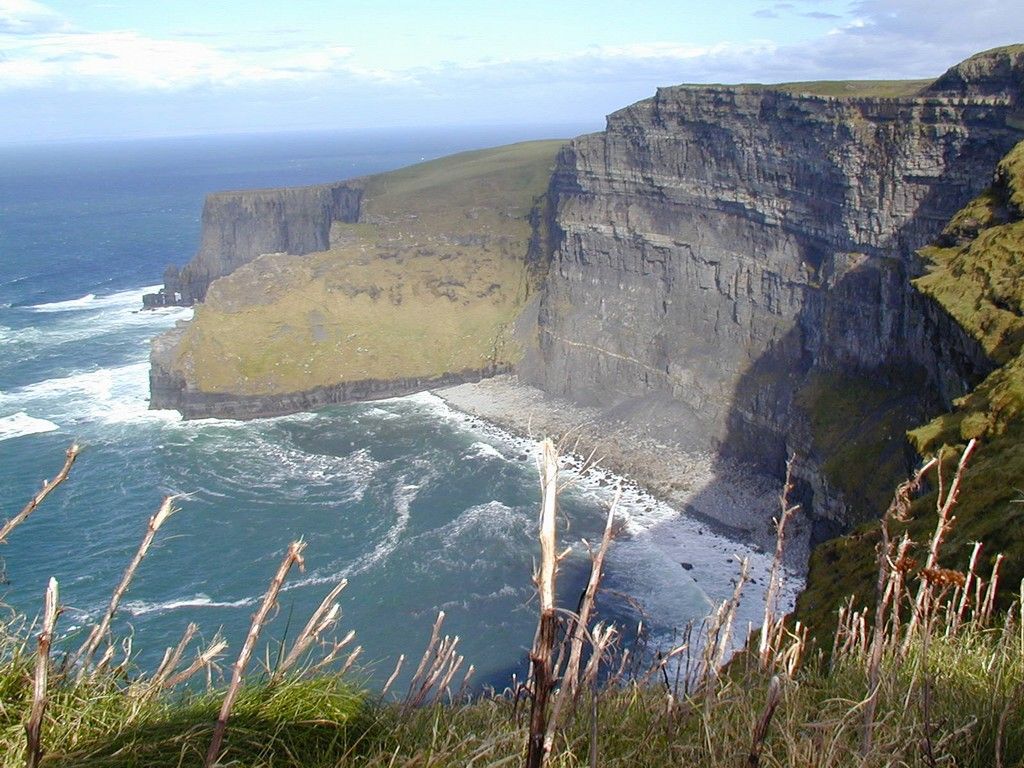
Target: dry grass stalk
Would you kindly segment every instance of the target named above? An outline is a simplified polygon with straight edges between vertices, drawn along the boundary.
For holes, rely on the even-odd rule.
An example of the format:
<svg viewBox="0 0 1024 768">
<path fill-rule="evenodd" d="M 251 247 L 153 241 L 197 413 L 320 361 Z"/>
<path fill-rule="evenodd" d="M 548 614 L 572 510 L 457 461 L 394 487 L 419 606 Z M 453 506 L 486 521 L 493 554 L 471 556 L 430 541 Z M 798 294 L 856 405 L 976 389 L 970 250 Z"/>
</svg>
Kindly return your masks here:
<svg viewBox="0 0 1024 768">
<path fill-rule="evenodd" d="M 772 638 L 776 631 L 776 614 L 779 592 L 781 588 L 781 577 L 785 548 L 785 529 L 788 522 L 798 509 L 799 505 L 789 505 L 789 494 L 792 489 L 792 468 L 795 458 L 791 456 L 787 463 L 786 475 L 783 489 L 780 496 L 781 516 L 776 521 L 776 547 L 770 571 L 768 586 L 766 590 L 764 612 L 759 648 L 759 662 L 762 669 L 767 669 L 773 653 Z"/>
<path fill-rule="evenodd" d="M 232 679 L 224 699 L 204 763 L 205 768 L 210 768 L 218 762 L 227 725 L 233 705 L 239 693 L 245 670 L 260 633 L 271 611 L 276 604 L 278 595 L 285 579 L 292 566 L 297 565 L 301 568 L 304 564 L 302 553 L 306 545 L 302 540 L 291 543 L 265 595 L 258 611 L 254 616 L 248 633 L 238 657 L 233 667 Z"/>
<path fill-rule="evenodd" d="M 339 655 L 355 637 L 355 631 L 351 630 L 339 641 L 332 642 L 329 650 L 324 654 L 323 658 L 312 667 L 312 672 L 318 671 L 328 666 L 336 660 Z"/>
<path fill-rule="evenodd" d="M 198 631 L 198 625 L 194 623 L 189 623 L 175 648 L 167 648 L 161 663 L 151 679 L 150 689 L 155 690 L 163 687 L 164 682 L 177 668 L 186 648 Z"/>
<path fill-rule="evenodd" d="M 156 513 L 151 516 L 141 543 L 135 555 L 125 571 L 120 582 L 115 589 L 107 608 L 99 623 L 95 625 L 86 640 L 73 659 L 74 662 L 80 662 L 79 678 L 84 675 L 96 650 L 108 633 L 112 619 L 139 566 L 150 548 L 157 532 L 165 521 L 175 511 L 173 507 L 174 496 L 167 496 Z"/>
<path fill-rule="evenodd" d="M 392 673 L 387 680 L 381 691 L 381 696 L 385 696 L 394 682 L 400 672 L 405 660 L 405 655 L 401 654 Z"/>
<path fill-rule="evenodd" d="M 943 496 L 943 481 L 941 467 L 941 456 L 937 465 L 939 472 L 939 487 L 936 503 L 938 517 L 934 534 L 930 543 L 925 569 L 934 569 L 937 565 L 942 545 L 955 520 L 950 514 L 957 501 L 964 471 L 968 461 L 976 446 L 976 439 L 971 439 L 962 453 L 953 480 Z M 905 656 L 912 644 L 915 633 L 922 620 L 926 620 L 931 613 L 929 604 L 932 593 L 931 585 L 922 578 L 901 649 L 901 654 Z"/>
<path fill-rule="evenodd" d="M 919 469 L 913 477 L 898 486 L 893 499 L 880 522 L 881 540 L 878 547 L 877 565 L 876 596 L 872 637 L 867 669 L 868 683 L 868 696 L 865 702 L 860 755 L 867 756 L 871 750 L 882 659 L 887 643 L 888 614 L 891 607 L 895 606 L 897 614 L 900 595 L 899 587 L 893 588 L 895 580 L 901 578 L 902 571 L 895 564 L 893 548 L 890 539 L 889 520 L 904 520 L 909 511 L 911 495 L 918 490 L 926 473 L 938 462 L 933 458 Z M 901 550 L 905 555 L 905 548 L 901 543 Z"/>
<path fill-rule="evenodd" d="M 735 616 L 738 609 L 742 592 L 749 578 L 750 572 L 749 558 L 744 557 L 740 562 L 740 572 L 735 585 L 733 594 L 726 604 L 727 609 L 724 615 L 724 621 L 721 631 L 718 636 L 718 643 L 714 659 L 714 670 L 716 671 L 721 668 L 731 646 L 732 638 L 732 632 Z"/>
<path fill-rule="evenodd" d="M 593 651 L 583 675 L 583 684 L 593 690 L 597 689 L 597 677 L 603 658 L 607 656 L 619 631 L 611 624 L 596 626 L 593 633 Z"/>
<path fill-rule="evenodd" d="M 421 706 L 431 700 L 438 701 L 448 690 L 452 680 L 464 661 L 464 657 L 455 652 L 460 640 L 458 636 L 453 637 L 446 635 L 440 638 L 440 631 L 444 616 L 443 610 L 434 623 L 430 640 L 410 684 L 409 690 L 403 703 L 403 708 L 412 708 Z"/>
<path fill-rule="evenodd" d="M 570 651 L 568 660 L 561 676 L 561 685 L 555 697 L 548 726 L 547 741 L 547 750 L 551 749 L 554 731 L 558 724 L 567 700 L 571 700 L 575 705 L 579 692 L 579 679 L 580 665 L 589 624 L 597 593 L 602 579 L 604 560 L 613 536 L 615 516 L 621 497 L 621 489 L 617 489 L 608 513 L 601 543 L 597 551 L 592 557 L 591 573 L 576 617 L 575 617 L 569 643 Z M 560 664 L 555 664 L 555 670 L 559 669 Z"/>
<path fill-rule="evenodd" d="M 38 639 L 32 702 L 29 719 L 25 727 L 28 753 L 26 763 L 27 768 L 37 768 L 42 758 L 41 728 L 47 700 L 46 694 L 49 665 L 49 655 L 54 629 L 58 614 L 58 582 L 51 576 L 45 594 L 43 623 Z"/>
<path fill-rule="evenodd" d="M 526 764 L 527 768 L 541 768 L 546 758 L 547 707 L 549 696 L 554 685 L 552 662 L 552 655 L 556 640 L 558 619 L 555 604 L 555 588 L 558 559 L 556 547 L 556 524 L 558 484 L 558 463 L 555 448 L 548 438 L 541 443 L 541 453 L 539 466 L 542 490 L 542 500 L 539 535 L 541 552 L 541 563 L 535 579 L 539 595 L 540 616 L 537 634 L 531 654 L 533 690 Z"/>
<path fill-rule="evenodd" d="M 757 768 L 760 764 L 760 755 L 774 714 L 781 700 L 782 692 L 782 682 L 779 675 L 774 675 L 770 680 L 766 702 L 761 714 L 754 727 L 750 749 L 747 760 L 747 768 Z"/>
<path fill-rule="evenodd" d="M 33 496 L 19 513 L 7 521 L 0 529 L 0 544 L 5 543 L 8 536 L 17 526 L 24 522 L 51 492 L 66 479 L 80 451 L 78 444 L 72 444 L 66 451 L 66 460 L 60 471 L 50 481 L 44 481 L 41 489 Z"/>
<path fill-rule="evenodd" d="M 990 623 L 998 591 L 999 571 L 1004 558 L 1003 553 L 998 553 L 993 566 L 988 586 L 984 600 L 980 608 L 980 620 L 984 626 Z"/>
<path fill-rule="evenodd" d="M 340 676 L 344 676 L 353 666 L 363 650 L 362 646 L 357 646 L 348 656 L 339 674 Z"/>
<path fill-rule="evenodd" d="M 444 611 L 439 611 L 432 628 L 431 636 L 420 662 L 412 678 L 405 700 L 406 705 L 413 706 L 412 701 L 422 684 L 424 677 L 427 673 L 428 667 L 436 656 L 440 635 L 441 627 L 445 617 Z"/>
<path fill-rule="evenodd" d="M 288 653 L 273 673 L 272 680 L 277 681 L 304 656 L 312 644 L 318 640 L 325 633 L 337 624 L 341 616 L 340 606 L 334 601 L 347 585 L 347 579 L 342 579 L 328 594 L 312 614 L 303 629 L 297 637 Z"/>
<path fill-rule="evenodd" d="M 168 677 L 162 684 L 164 689 L 170 689 L 187 681 L 202 669 L 209 669 L 228 647 L 228 642 L 216 634 L 208 647 L 199 653 L 194 661 L 186 668 Z"/>
<path fill-rule="evenodd" d="M 975 542 L 972 551 L 966 576 L 965 583 L 960 593 L 960 597 L 954 621 L 952 623 L 952 634 L 955 634 L 957 630 L 964 620 L 966 609 L 970 599 L 971 589 L 973 584 L 978 581 L 978 577 L 976 573 L 976 568 L 978 559 L 982 546 L 982 542 Z"/>
</svg>

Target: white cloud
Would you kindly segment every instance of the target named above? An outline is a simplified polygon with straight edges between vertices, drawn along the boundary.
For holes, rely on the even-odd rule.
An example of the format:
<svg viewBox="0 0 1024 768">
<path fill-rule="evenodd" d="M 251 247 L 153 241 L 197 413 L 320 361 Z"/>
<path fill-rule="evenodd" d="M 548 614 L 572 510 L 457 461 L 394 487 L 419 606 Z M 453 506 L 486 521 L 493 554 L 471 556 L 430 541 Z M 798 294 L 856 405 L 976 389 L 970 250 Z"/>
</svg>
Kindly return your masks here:
<svg viewBox="0 0 1024 768">
<path fill-rule="evenodd" d="M 51 31 L 66 27 L 66 21 L 56 12 L 32 0 L 0 0 L 0 35 L 20 35 Z"/>
<path fill-rule="evenodd" d="M 165 39 L 143 35 L 131 30 L 90 32 L 70 28 L 61 17 L 43 6 L 28 0 L 0 0 L 0 89 L 31 88 L 151 90 L 162 91 L 207 86 L 231 88 L 251 84 L 310 80 L 327 74 L 344 72 L 351 76 L 375 79 L 377 73 L 349 65 L 353 50 L 340 46 L 319 47 L 315 49 L 278 47 L 268 51 L 257 47 L 239 50 L 220 48 L 210 42 L 193 38 Z"/>
</svg>

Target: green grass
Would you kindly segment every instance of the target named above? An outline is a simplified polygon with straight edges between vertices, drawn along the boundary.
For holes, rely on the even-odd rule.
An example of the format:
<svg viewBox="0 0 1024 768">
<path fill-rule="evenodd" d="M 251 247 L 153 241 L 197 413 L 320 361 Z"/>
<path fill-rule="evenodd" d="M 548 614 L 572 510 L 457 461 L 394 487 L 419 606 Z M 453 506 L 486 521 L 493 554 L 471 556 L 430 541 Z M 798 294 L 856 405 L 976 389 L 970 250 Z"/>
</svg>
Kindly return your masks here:
<svg viewBox="0 0 1024 768">
<path fill-rule="evenodd" d="M 560 141 L 539 141 L 459 154 L 360 180 L 366 190 L 359 224 L 334 224 L 331 250 L 302 256 L 265 255 L 214 283 L 179 344 L 173 366 L 195 391 L 258 395 L 286 393 L 368 379 L 431 378 L 442 374 L 516 362 L 522 353 L 516 324 L 539 280 L 526 259 L 532 232 L 528 216 L 545 190 Z"/>
<path fill-rule="evenodd" d="M 342 768 L 346 766 L 519 767 L 526 742 L 529 704 L 504 695 L 486 696 L 472 702 L 408 710 L 373 699 L 334 676 L 307 679 L 288 679 L 274 687 L 260 681 L 245 687 L 230 721 L 223 765 L 256 768 Z M 1004 635 L 997 629 L 971 629 L 950 640 L 937 633 L 930 638 L 927 656 L 915 645 L 907 659 L 885 657 L 874 745 L 863 766 L 928 766 L 922 753 L 921 740 L 928 733 L 941 763 L 971 768 L 993 766 L 999 717 L 1006 709 L 1009 723 L 1003 738 L 1004 765 L 1017 765 L 1024 757 L 1024 706 L 1019 691 L 1024 679 L 1024 655 L 1014 631 Z M 134 697 L 130 682 L 107 674 L 79 684 L 58 679 L 52 685 L 43 734 L 46 751 L 43 766 L 67 768 L 192 768 L 202 764 L 218 708 L 220 692 L 172 693 L 146 699 Z M 761 715 L 772 672 L 761 671 L 752 657 L 742 654 L 727 670 L 713 699 L 681 697 L 671 708 L 661 684 L 630 684 L 601 691 L 597 704 L 597 749 L 600 765 L 615 768 L 690 765 L 711 768 L 745 766 L 754 723 Z M 867 681 L 862 658 L 845 655 L 830 666 L 820 658 L 808 659 L 792 680 L 784 680 L 782 700 L 763 747 L 762 765 L 830 768 L 851 765 L 859 743 L 859 719 Z M 22 724 L 28 713 L 30 657 L 23 651 L 0 660 L 0 767 L 22 768 L 25 756 Z M 591 731 L 591 705 L 587 695 L 558 738 L 548 765 L 563 768 L 588 765 Z M 5 652 L 23 641 L 7 636 Z"/>
<path fill-rule="evenodd" d="M 856 80 L 791 82 L 762 86 L 767 89 L 781 91 L 794 95 L 808 95 L 838 97 L 904 98 L 918 96 L 933 83 L 935 79 L 921 79 L 919 80 Z"/>
</svg>

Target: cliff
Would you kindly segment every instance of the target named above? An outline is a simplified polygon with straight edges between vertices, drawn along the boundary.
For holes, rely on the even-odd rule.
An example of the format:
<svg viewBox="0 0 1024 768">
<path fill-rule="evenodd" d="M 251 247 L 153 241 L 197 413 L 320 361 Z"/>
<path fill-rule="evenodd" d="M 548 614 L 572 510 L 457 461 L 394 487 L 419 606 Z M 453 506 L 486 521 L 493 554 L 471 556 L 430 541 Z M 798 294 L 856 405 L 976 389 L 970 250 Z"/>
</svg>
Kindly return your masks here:
<svg viewBox="0 0 1024 768">
<path fill-rule="evenodd" d="M 535 322 L 537 289 L 541 275 L 530 253 L 541 247 L 532 227 L 560 142 L 535 142 L 459 155 L 335 186 L 215 195 L 206 202 L 202 249 L 182 272 L 183 296 L 202 299 L 191 322 L 155 340 L 151 355 L 151 407 L 176 408 L 188 417 L 216 416 L 248 418 L 309 409 L 337 402 L 394 396 L 507 371 L 519 360 Z M 206 287 L 211 275 L 222 275 Z"/>
<path fill-rule="evenodd" d="M 330 187 L 211 197 L 204 215 L 203 247 L 181 276 L 182 297 L 205 298 L 192 323 L 153 344 L 153 406 L 176 407 L 187 415 L 255 416 L 407 391 L 514 369 L 528 382 L 626 421 L 654 438 L 752 463 L 777 476 L 793 454 L 798 497 L 812 518 L 815 540 L 823 541 L 883 508 L 892 486 L 934 441 L 903 435 L 949 410 L 1007 359 L 991 328 L 1017 328 L 1000 314 L 1018 305 L 997 291 L 989 309 L 978 309 L 989 284 L 968 285 L 977 273 L 958 256 L 918 250 L 933 240 L 939 249 L 960 247 L 1011 209 L 998 184 L 946 223 L 990 182 L 993 168 L 1024 134 L 1024 45 L 974 55 L 931 83 L 795 83 L 776 86 L 675 86 L 609 116 L 606 130 L 562 146 L 548 142 L 469 154 Z M 955 423 L 983 430 L 991 420 L 983 409 Z"/>
<path fill-rule="evenodd" d="M 281 253 L 300 255 L 328 249 L 331 225 L 336 222 L 354 222 L 358 220 L 362 190 L 358 182 L 305 187 L 225 192 L 208 195 L 203 208 L 200 248 L 192 260 L 180 271 L 170 266 L 164 276 L 164 288 L 161 293 L 145 297 L 146 306 L 178 304 L 187 306 L 203 301 L 210 285 L 215 279 L 229 274 L 262 254 Z"/>
<path fill-rule="evenodd" d="M 1021 534 L 1021 487 L 1024 476 L 1024 258 L 1024 144 L 1022 140 L 998 164 L 990 186 L 954 216 L 934 242 L 920 252 L 926 272 L 914 281 L 916 289 L 947 311 L 982 349 L 996 368 L 970 392 L 954 401 L 953 407 L 909 433 L 917 453 L 945 456 L 947 478 L 953 471 L 952 463 L 968 440 L 978 438 L 980 446 L 965 472 L 955 513 L 957 518 L 944 546 L 946 564 L 965 571 L 976 541 L 984 543 L 977 565 L 982 572 L 993 567 L 998 554 L 1005 555 L 1000 578 L 1012 593 L 1024 577 L 1024 538 Z M 837 605 L 854 593 L 863 604 L 873 599 L 869 588 L 878 534 L 877 525 L 867 525 L 819 547 L 812 558 L 807 591 L 800 598 L 799 611 L 813 626 L 826 627 Z M 926 540 L 935 527 L 935 492 L 916 501 L 910 520 L 893 523 L 894 538 L 906 531 L 916 541 Z"/>
<path fill-rule="evenodd" d="M 901 476 L 911 456 L 899 434 L 950 404 L 993 367 L 981 346 L 928 297 L 913 290 L 910 282 L 922 269 L 915 250 L 936 237 L 952 214 L 985 186 L 996 163 L 1022 135 L 1018 122 L 1024 73 L 1024 53 L 1010 49 L 980 55 L 958 66 L 914 97 L 825 96 L 760 86 L 672 87 L 610 116 L 605 132 L 578 138 L 561 151 L 550 192 L 557 203 L 557 242 L 541 302 L 539 352 L 521 367 L 524 378 L 546 390 L 641 420 L 651 432 L 750 461 L 780 475 L 786 455 L 798 453 L 799 495 L 816 517 L 818 539 L 826 538 L 877 504 L 891 478 Z M 854 455 L 870 468 L 851 470 Z"/>
</svg>

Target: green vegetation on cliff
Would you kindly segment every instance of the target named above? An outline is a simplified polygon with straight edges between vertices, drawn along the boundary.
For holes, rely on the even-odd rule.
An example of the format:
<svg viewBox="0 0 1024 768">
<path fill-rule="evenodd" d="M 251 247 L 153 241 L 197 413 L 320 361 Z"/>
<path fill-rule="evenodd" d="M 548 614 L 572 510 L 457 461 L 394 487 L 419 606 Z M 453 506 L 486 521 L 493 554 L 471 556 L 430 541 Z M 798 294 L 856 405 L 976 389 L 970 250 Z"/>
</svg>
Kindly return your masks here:
<svg viewBox="0 0 1024 768">
<path fill-rule="evenodd" d="M 904 98 L 919 96 L 934 80 L 922 79 L 924 80 L 852 80 L 830 81 L 810 81 L 783 83 L 766 87 L 777 90 L 794 95 L 807 95 L 841 97 Z"/>
<path fill-rule="evenodd" d="M 980 445 L 965 475 L 963 495 L 946 549 L 948 567 L 965 568 L 975 541 L 984 542 L 983 557 L 990 561 L 1000 552 L 1005 556 L 1003 584 L 1014 591 L 1024 576 L 1024 484 L 1024 145 L 1022 141 L 999 163 L 992 186 L 955 215 L 936 244 L 920 251 L 928 271 L 914 282 L 918 290 L 935 300 L 979 343 L 998 368 L 955 404 L 954 410 L 908 432 L 912 446 L 922 455 L 945 455 L 947 465 L 969 439 L 978 438 Z M 834 620 L 835 608 L 851 594 L 857 594 L 861 605 L 870 601 L 877 531 L 872 524 L 818 547 L 812 558 L 808 587 L 798 603 L 798 615 L 823 630 Z M 935 492 L 920 498 L 908 523 L 893 526 L 897 535 L 905 529 L 918 541 L 935 526 Z M 859 466 L 851 456 L 847 466 Z"/>
<path fill-rule="evenodd" d="M 523 351 L 517 324 L 536 286 L 526 257 L 532 232 L 528 216 L 545 189 L 560 141 L 526 143 L 455 155 L 362 180 L 364 195 L 358 224 L 333 223 L 328 251 L 303 255 L 266 254 L 213 283 L 177 347 L 171 366 L 196 392 L 253 395 L 283 394 L 352 381 L 435 377 L 441 374 L 515 363 Z"/>
</svg>

